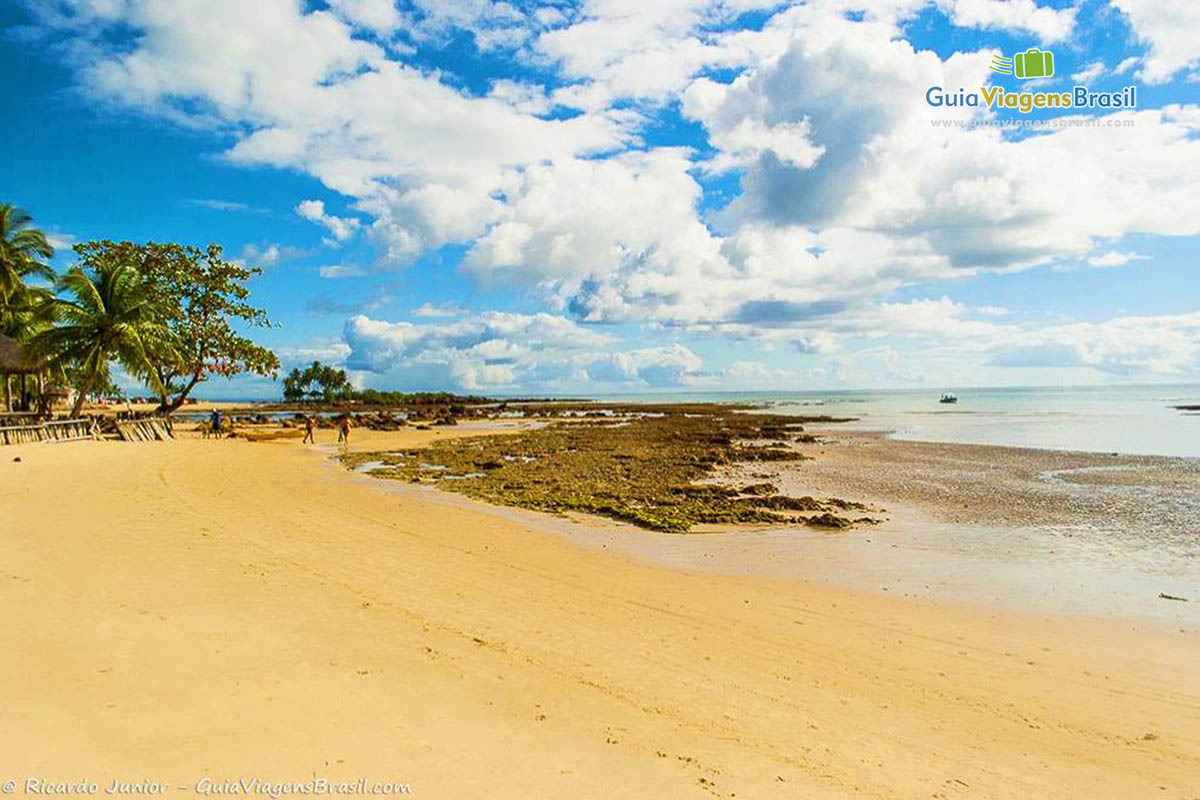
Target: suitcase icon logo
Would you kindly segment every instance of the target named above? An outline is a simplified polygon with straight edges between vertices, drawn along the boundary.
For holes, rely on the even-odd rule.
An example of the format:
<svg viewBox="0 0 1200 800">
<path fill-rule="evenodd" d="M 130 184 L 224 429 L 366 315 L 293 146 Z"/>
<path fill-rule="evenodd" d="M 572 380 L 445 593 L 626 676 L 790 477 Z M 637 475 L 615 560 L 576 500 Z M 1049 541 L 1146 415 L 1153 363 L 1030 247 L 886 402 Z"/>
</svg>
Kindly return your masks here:
<svg viewBox="0 0 1200 800">
<path fill-rule="evenodd" d="M 1036 48 L 1031 48 L 1023 53 L 1017 53 L 1011 59 L 995 54 L 990 66 L 990 70 L 1003 74 L 1015 75 L 1018 79 L 1045 78 L 1054 76 L 1054 59 L 1051 51 L 1043 51 Z"/>
</svg>

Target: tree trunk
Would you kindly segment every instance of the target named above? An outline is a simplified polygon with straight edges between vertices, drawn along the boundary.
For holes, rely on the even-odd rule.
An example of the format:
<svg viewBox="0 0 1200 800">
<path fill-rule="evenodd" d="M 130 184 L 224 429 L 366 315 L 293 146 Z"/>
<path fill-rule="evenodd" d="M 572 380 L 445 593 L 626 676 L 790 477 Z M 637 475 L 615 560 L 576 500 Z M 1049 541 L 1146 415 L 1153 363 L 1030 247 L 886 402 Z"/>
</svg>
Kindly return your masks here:
<svg viewBox="0 0 1200 800">
<path fill-rule="evenodd" d="M 6 373 L 4 375 L 4 390 L 5 406 L 6 412 L 10 413 L 13 411 L 11 399 L 10 384 L 11 376 Z"/>
<path fill-rule="evenodd" d="M 169 403 L 164 400 L 159 410 L 168 415 L 172 413 L 180 408 L 192 390 L 200 380 L 203 372 L 194 373 L 189 382 L 181 391 L 175 399 Z"/>
<path fill-rule="evenodd" d="M 170 403 L 170 397 L 167 388 L 169 381 L 175 376 L 168 377 L 160 366 L 156 371 L 159 383 L 163 388 L 158 393 L 160 402 L 159 407 L 155 410 L 161 413 L 167 413 L 167 409 Z"/>
<path fill-rule="evenodd" d="M 73 408 L 70 414 L 70 418 L 74 419 L 79 417 L 87 395 L 93 385 L 99 371 L 98 369 L 88 372 L 83 382 L 79 388 L 79 394 L 76 400 Z"/>
</svg>

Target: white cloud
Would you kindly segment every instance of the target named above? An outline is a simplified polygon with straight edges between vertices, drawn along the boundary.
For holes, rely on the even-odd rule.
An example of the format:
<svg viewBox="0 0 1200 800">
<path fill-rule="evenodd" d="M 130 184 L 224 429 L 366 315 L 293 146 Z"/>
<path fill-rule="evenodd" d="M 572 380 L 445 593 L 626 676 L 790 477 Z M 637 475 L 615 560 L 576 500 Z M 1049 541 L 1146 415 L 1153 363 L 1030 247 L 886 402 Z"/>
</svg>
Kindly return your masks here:
<svg viewBox="0 0 1200 800">
<path fill-rule="evenodd" d="M 823 153 L 805 169 L 767 150 L 755 157 L 742 182 L 743 192 L 724 210 L 720 221 L 731 230 L 749 224 L 772 227 L 841 225 L 923 240 L 932 254 L 943 256 L 959 270 L 1010 269 L 1087 253 L 1095 239 L 1133 232 L 1186 236 L 1200 232 L 1200 180 L 1176 167 L 1200 157 L 1195 112 L 1190 106 L 1118 113 L 1108 119 L 1129 121 L 1128 127 L 1086 126 L 1051 129 L 1049 133 L 1012 140 L 996 129 L 932 128 L 932 117 L 966 119 L 981 112 L 966 108 L 930 108 L 923 97 L 928 86 L 978 86 L 988 82 L 987 53 L 958 54 L 945 61 L 893 38 L 887 26 L 821 18 L 813 21 L 811 35 L 793 39 L 782 55 L 724 85 L 704 78 L 694 82 L 684 95 L 684 112 L 719 134 L 751 120 L 769 128 L 802 123 L 794 135 Z M 738 151 L 722 156 L 744 158 Z"/>
<path fill-rule="evenodd" d="M 933 52 L 915 52 L 907 42 L 893 39 L 894 29 L 885 23 L 854 22 L 835 17 L 798 18 L 781 51 L 726 85 L 704 78 L 694 81 L 683 95 L 683 113 L 705 125 L 718 147 L 740 128 L 783 131 L 792 139 L 791 150 L 814 154 L 810 165 L 795 157 L 782 157 L 776 148 L 763 148 L 753 155 L 756 162 L 743 182 L 744 192 L 725 219 L 731 224 L 739 217 L 766 215 L 801 223 L 820 221 L 837 216 L 860 181 L 880 159 L 873 149 L 888 134 L 920 134 L 932 149 L 941 146 L 943 134 L 927 125 L 931 112 L 923 98 L 930 85 L 956 86 L 986 73 L 985 55 L 956 56 L 944 64 Z M 764 204 L 790 203 L 792 208 L 765 209 Z M 964 118 L 969 115 L 961 110 L 946 115 Z M 724 155 L 741 161 L 737 152 Z M 796 185 L 779 185 L 782 180 Z"/>
<path fill-rule="evenodd" d="M 803 354 L 829 355 L 837 352 L 839 346 L 835 338 L 826 331 L 815 331 L 809 335 L 793 339 L 792 344 L 797 351 Z"/>
<path fill-rule="evenodd" d="M 382 34 L 391 34 L 402 24 L 403 20 L 393 0 L 331 0 L 330 5 L 332 9 L 349 22 Z"/>
<path fill-rule="evenodd" d="M 781 386 L 780 381 L 793 381 L 794 377 L 786 370 L 771 367 L 760 361 L 736 361 L 727 368 L 718 372 L 716 376 L 722 385 L 731 383 L 743 388 L 763 387 L 776 388 Z"/>
<path fill-rule="evenodd" d="M 142 32 L 136 47 L 110 53 L 85 67 L 84 79 L 94 90 L 131 105 L 164 114 L 181 121 L 191 116 L 202 122 L 217 120 L 263 124 L 280 117 L 294 118 L 306 113 L 322 114 L 322 109 L 305 101 L 312 99 L 312 87 L 335 81 L 383 58 L 378 47 L 353 38 L 350 26 L 329 12 L 301 13 L 297 4 L 288 0 L 261 0 L 252 4 L 233 0 L 210 0 L 199 13 L 196 4 L 159 0 L 131 0 L 127 2 L 89 3 L 77 1 L 67 4 L 103 20 L 120 21 Z M 203 100 L 202 109 L 188 109 L 189 101 Z"/>
<path fill-rule="evenodd" d="M 504 79 L 493 81 L 488 96 L 506 103 L 521 113 L 541 115 L 547 113 L 551 108 L 551 102 L 543 86 Z"/>
<path fill-rule="evenodd" d="M 899 23 L 913 17 L 924 7 L 935 4 L 960 26 L 1033 33 L 1045 42 L 1060 41 L 1072 33 L 1076 9 L 1055 9 L 1038 5 L 1032 0 L 815 0 L 779 11 L 782 4 L 768 0 L 677 0 L 673 2 L 631 3 L 626 0 L 590 0 L 577 17 L 540 32 L 530 46 L 536 61 L 558 64 L 563 75 L 574 82 L 555 91 L 554 101 L 583 109 L 601 109 L 622 98 L 662 104 L 683 89 L 689 81 L 705 69 L 742 67 L 760 61 L 796 30 L 817 18 L 838 19 L 849 13 L 861 13 L 867 21 L 897 33 Z M 747 11 L 765 12 L 771 17 L 762 32 L 720 30 L 722 26 Z"/>
<path fill-rule="evenodd" d="M 512 3 L 492 0 L 413 0 L 411 13 L 407 15 L 406 28 L 415 39 L 426 41 L 443 41 L 456 31 L 470 31 L 478 48 L 483 51 L 517 48 L 532 35 L 536 17 L 529 19 L 522 10 Z"/>
<path fill-rule="evenodd" d="M 1143 317 L 1120 317 L 1101 323 L 1075 323 L 1051 327 L 1045 330 L 1014 335 L 992 352 L 989 364 L 1010 367 L 1081 367 L 1119 375 L 1185 376 L 1200 373 L 1200 314 L 1192 314 Z"/>
<path fill-rule="evenodd" d="M 275 347 L 274 351 L 280 359 L 285 368 L 305 365 L 315 361 L 336 365 L 342 364 L 350 354 L 350 347 L 340 339 L 320 339 L 301 346 L 283 346 Z"/>
<path fill-rule="evenodd" d="M 572 159 L 530 166 L 511 187 L 509 203 L 501 220 L 477 240 L 463 263 L 480 273 L 507 272 L 528 283 L 560 279 L 572 284 L 590 277 L 613 274 L 629 263 L 652 261 L 666 251 L 713 247 L 706 229 L 699 223 L 694 210 L 701 188 L 689 174 L 688 152 L 676 148 L 627 153 L 601 160 Z"/>
<path fill-rule="evenodd" d="M 1149 51 L 1143 61 L 1138 77 L 1150 84 L 1166 83 L 1180 70 L 1193 70 L 1200 66 L 1200 5 L 1192 0 L 1112 0 L 1112 5 L 1127 14 L 1132 26 L 1140 38 L 1148 43 Z"/>
<path fill-rule="evenodd" d="M 245 264 L 268 267 L 284 261 L 300 257 L 306 254 L 304 250 L 284 244 L 262 242 L 264 243 L 248 243 L 241 250 L 236 260 Z"/>
<path fill-rule="evenodd" d="M 45 232 L 48 242 L 58 256 L 62 256 L 65 253 L 69 254 L 74 245 L 80 241 L 79 237 L 67 232 L 49 230 Z"/>
<path fill-rule="evenodd" d="M 702 365 L 700 357 L 683 345 L 677 343 L 670 346 L 639 349 L 623 352 L 603 354 L 584 360 L 583 365 L 588 381 L 604 384 L 639 384 L 656 388 L 679 386 L 689 383 Z"/>
<path fill-rule="evenodd" d="M 1110 250 L 1105 253 L 1090 257 L 1087 262 L 1093 267 L 1106 268 L 1123 266 L 1131 261 L 1140 260 L 1145 260 L 1149 257 L 1135 253 L 1123 252 L 1115 250 Z"/>
<path fill-rule="evenodd" d="M 161 0 L 132 0 L 101 9 L 81 0 L 70 0 L 75 17 L 46 14 L 46 19 L 76 34 L 75 47 L 87 64 L 80 76 L 92 94 L 187 125 L 221 128 L 236 138 L 226 157 L 235 163 L 301 170 L 355 201 L 356 209 L 372 217 L 371 234 L 385 246 L 385 258 L 403 262 L 449 241 L 469 241 L 498 216 L 503 204 L 496 198 L 526 165 L 614 149 L 630 141 L 637 115 L 627 111 L 603 111 L 566 120 L 542 120 L 515 106 L 512 96 L 475 98 L 446 84 L 438 73 L 425 73 L 390 58 L 385 48 L 357 36 L 352 25 L 375 4 L 340 4 L 337 11 L 304 12 L 292 0 L 265 0 L 249 4 L 231 0 L 213 0 L 198 14 L 190 4 Z M 354 217 L 331 217 L 306 203 L 304 208 L 329 229 L 333 242 L 347 239 L 359 224 Z M 139 34 L 132 48 L 110 49 L 104 44 L 105 24 L 119 21 Z M 429 4 L 425 18 L 455 21 L 468 5 Z M 492 13 L 496 7 L 477 4 L 479 13 Z"/>
<path fill-rule="evenodd" d="M 450 305 L 437 305 L 427 302 L 412 310 L 413 316 L 420 317 L 452 317 L 461 316 L 466 313 L 465 309 L 458 306 Z"/>
<path fill-rule="evenodd" d="M 1105 74 L 1106 68 L 1103 61 L 1095 61 L 1087 64 L 1080 70 L 1071 74 L 1071 80 L 1076 83 L 1085 84 L 1095 80 Z"/>
<path fill-rule="evenodd" d="M 487 312 L 451 322 L 422 324 L 378 321 L 359 314 L 347 321 L 343 335 L 350 349 L 346 362 L 350 368 L 374 374 L 392 385 L 450 386 L 467 391 L 498 391 L 524 387 L 548 389 L 573 386 L 574 390 L 679 386 L 691 380 L 703 365 L 699 356 L 681 344 L 610 352 L 613 340 L 564 318 L 547 314 L 529 315 Z"/>
<path fill-rule="evenodd" d="M 532 47 L 538 59 L 558 64 L 563 76 L 575 82 L 554 92 L 555 102 L 589 110 L 602 109 L 621 97 L 661 103 L 684 86 L 690 78 L 706 66 L 730 66 L 739 62 L 740 54 L 717 35 L 703 32 L 723 20 L 728 20 L 741 11 L 774 6 L 769 0 L 721 2 L 714 0 L 679 0 L 675 2 L 631 3 L 626 0 L 597 0 L 586 4 L 580 17 L 565 25 L 540 33 Z"/>
<path fill-rule="evenodd" d="M 328 230 L 334 243 L 341 243 L 352 237 L 361 225 L 361 220 L 351 217 L 340 217 L 326 213 L 324 203 L 319 200 L 304 200 L 296 206 L 295 211 L 302 217 L 320 225 Z"/>
<path fill-rule="evenodd" d="M 1113 75 L 1122 75 L 1127 73 L 1140 63 L 1141 63 L 1141 57 L 1135 56 L 1124 58 L 1113 70 Z"/>
<path fill-rule="evenodd" d="M 1043 42 L 1057 42 L 1068 38 L 1073 31 L 1077 9 L 1073 7 L 1058 9 L 1038 4 L 1033 0 L 937 0 L 937 5 L 946 12 L 954 24 L 959 26 L 1012 31 L 1022 31 L 1034 34 Z"/>
<path fill-rule="evenodd" d="M 469 360 L 474 357 L 484 360 L 495 360 L 499 350 L 508 355 L 550 350 L 560 353 L 601 347 L 610 341 L 607 337 L 587 330 L 564 318 L 547 314 L 526 315 L 498 312 L 486 312 L 480 315 L 455 322 L 440 324 L 377 321 L 361 315 L 353 317 L 346 324 L 343 336 L 352 349 L 350 360 L 356 369 L 381 372 L 413 362 Z"/>
<path fill-rule="evenodd" d="M 366 270 L 358 266 L 350 265 L 328 265 L 319 267 L 318 272 L 321 277 L 327 279 L 337 279 L 359 277 L 367 274 Z"/>
<path fill-rule="evenodd" d="M 268 213 L 267 209 L 262 208 L 249 205 L 241 202 L 207 198 L 194 198 L 185 201 L 187 204 L 211 209 L 219 211 L 229 211 L 259 214 L 264 214 Z"/>
</svg>

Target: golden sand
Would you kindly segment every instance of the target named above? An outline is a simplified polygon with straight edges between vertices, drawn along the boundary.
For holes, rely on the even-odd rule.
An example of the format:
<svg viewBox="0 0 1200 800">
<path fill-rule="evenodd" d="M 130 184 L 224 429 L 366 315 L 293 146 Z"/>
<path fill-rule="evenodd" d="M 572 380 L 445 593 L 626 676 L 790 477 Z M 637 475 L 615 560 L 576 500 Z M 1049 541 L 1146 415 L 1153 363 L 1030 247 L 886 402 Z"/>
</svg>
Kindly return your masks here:
<svg viewBox="0 0 1200 800">
<path fill-rule="evenodd" d="M 1192 798 L 1200 795 L 1200 651 L 1195 634 L 1133 629 L 1132 623 L 1039 618 L 776 580 L 669 571 L 595 551 L 486 509 L 428 501 L 342 469 L 322 451 L 291 442 L 184 440 L 171 443 L 82 443 L 7 447 L 0 457 L 0 778 L 98 781 L 151 779 L 191 786 L 200 778 L 299 781 L 313 776 L 409 782 L 416 797 L 437 798 Z M 354 431 L 356 449 L 407 447 L 447 433 Z"/>
</svg>

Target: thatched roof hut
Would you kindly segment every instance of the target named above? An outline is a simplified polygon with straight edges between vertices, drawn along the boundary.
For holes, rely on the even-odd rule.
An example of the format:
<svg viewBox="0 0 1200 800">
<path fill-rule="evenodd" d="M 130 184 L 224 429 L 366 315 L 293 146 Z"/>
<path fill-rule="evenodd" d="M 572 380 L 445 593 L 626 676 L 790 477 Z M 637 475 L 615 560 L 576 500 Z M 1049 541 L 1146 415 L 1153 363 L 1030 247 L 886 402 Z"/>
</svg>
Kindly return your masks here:
<svg viewBox="0 0 1200 800">
<path fill-rule="evenodd" d="M 21 344 L 11 337 L 0 334 L 0 375 L 35 374 L 43 368 L 45 364 L 30 361 L 25 358 Z"/>
</svg>

